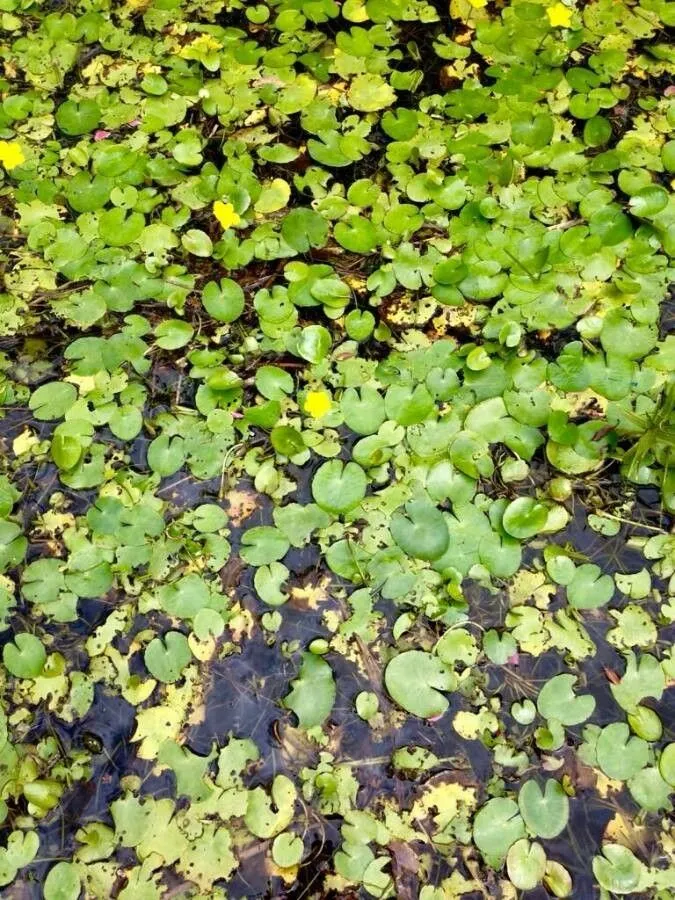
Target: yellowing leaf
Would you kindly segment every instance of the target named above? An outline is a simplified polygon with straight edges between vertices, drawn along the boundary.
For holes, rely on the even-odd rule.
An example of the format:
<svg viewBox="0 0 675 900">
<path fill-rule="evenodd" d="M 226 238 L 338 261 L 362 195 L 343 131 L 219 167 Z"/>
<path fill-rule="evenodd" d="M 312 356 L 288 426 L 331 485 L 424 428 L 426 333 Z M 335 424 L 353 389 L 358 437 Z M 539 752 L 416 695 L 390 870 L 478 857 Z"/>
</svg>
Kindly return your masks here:
<svg viewBox="0 0 675 900">
<path fill-rule="evenodd" d="M 487 709 L 483 709 L 476 713 L 465 711 L 459 711 L 456 715 L 453 721 L 453 726 L 460 736 L 467 740 L 476 740 L 483 732 L 488 731 L 493 734 L 496 734 L 499 728 L 499 722 L 495 714 Z"/>
<path fill-rule="evenodd" d="M 345 0 L 342 6 L 342 16 L 348 21 L 358 23 L 368 21 L 369 17 L 364 0 Z"/>
<path fill-rule="evenodd" d="M 276 178 L 265 184 L 259 197 L 255 204 L 255 210 L 259 213 L 268 213 L 277 211 L 286 207 L 290 198 L 291 190 L 289 184 L 281 178 Z"/>
<path fill-rule="evenodd" d="M 230 877 L 237 865 L 237 860 L 231 848 L 232 840 L 229 832 L 223 827 L 219 827 L 214 823 L 206 823 L 202 832 L 191 842 L 182 854 L 176 868 L 200 889 L 201 897 L 209 894 L 216 880 Z"/>
<path fill-rule="evenodd" d="M 351 83 L 348 93 L 349 104 L 355 109 L 364 112 L 373 112 L 390 106 L 396 100 L 396 93 L 380 74 L 363 74 L 357 76 Z"/>
<path fill-rule="evenodd" d="M 222 44 L 210 34 L 205 33 L 200 35 L 189 44 L 183 47 L 178 55 L 183 58 L 190 59 L 197 58 L 199 55 L 203 55 L 222 49 Z"/>
<path fill-rule="evenodd" d="M 14 440 L 12 444 L 12 449 L 15 456 L 20 456 L 29 451 L 39 444 L 39 440 L 36 435 L 27 428 L 25 428 L 23 432 L 16 438 Z"/>
<path fill-rule="evenodd" d="M 201 680 L 196 666 L 188 666 L 183 673 L 183 684 L 179 685 L 171 684 L 166 687 L 165 701 L 154 706 L 139 710 L 136 719 L 136 729 L 130 741 L 140 744 L 137 752 L 140 759 L 155 759 L 163 741 L 169 739 L 177 741 L 184 723 L 193 707 L 200 705 L 202 692 L 205 687 Z"/>
<path fill-rule="evenodd" d="M 252 491 L 234 489 L 225 496 L 228 504 L 227 512 L 232 523 L 237 527 L 257 509 L 260 505 L 260 497 Z"/>
<path fill-rule="evenodd" d="M 441 829 L 450 823 L 459 819 L 466 819 L 476 806 L 476 789 L 472 787 L 465 787 L 457 782 L 450 782 L 431 784 L 426 786 L 421 797 L 416 800 L 411 812 L 411 821 L 426 819 L 429 813 L 433 814 L 434 823 Z"/>
<path fill-rule="evenodd" d="M 328 590 L 329 580 L 325 578 L 320 580 L 317 584 L 307 584 L 303 586 L 294 586 L 291 590 L 291 597 L 294 604 L 300 608 L 317 609 L 319 603 L 326 602 L 329 598 Z"/>
</svg>

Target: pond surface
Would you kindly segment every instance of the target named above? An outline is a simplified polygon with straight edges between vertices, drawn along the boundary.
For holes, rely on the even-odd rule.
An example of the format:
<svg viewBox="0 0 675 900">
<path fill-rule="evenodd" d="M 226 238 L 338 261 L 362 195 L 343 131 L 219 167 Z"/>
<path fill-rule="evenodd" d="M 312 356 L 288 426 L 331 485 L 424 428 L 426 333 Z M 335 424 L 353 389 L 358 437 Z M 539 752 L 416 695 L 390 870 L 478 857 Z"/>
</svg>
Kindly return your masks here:
<svg viewBox="0 0 675 900">
<path fill-rule="evenodd" d="M 670 6 L 662 0 L 567 2 L 460 0 L 199 0 L 3 0 L 0 95 L 0 893 L 9 900 L 222 900 L 229 898 L 458 900 L 639 897 L 664 900 L 675 892 L 672 804 L 675 787 L 675 407 L 673 305 L 675 129 Z"/>
</svg>

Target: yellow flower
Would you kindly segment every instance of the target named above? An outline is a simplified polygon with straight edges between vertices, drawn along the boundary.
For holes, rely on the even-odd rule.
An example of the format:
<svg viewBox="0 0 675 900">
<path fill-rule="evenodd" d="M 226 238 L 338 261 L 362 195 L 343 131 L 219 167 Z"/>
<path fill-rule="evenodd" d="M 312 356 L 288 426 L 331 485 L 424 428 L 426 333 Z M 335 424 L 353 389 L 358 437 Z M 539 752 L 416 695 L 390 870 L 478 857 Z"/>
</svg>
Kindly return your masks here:
<svg viewBox="0 0 675 900">
<path fill-rule="evenodd" d="M 304 402 L 304 410 L 311 416 L 315 418 L 323 418 L 332 408 L 332 403 L 330 395 L 326 390 L 311 390 L 306 395 Z"/>
<path fill-rule="evenodd" d="M 240 223 L 241 219 L 231 203 L 225 203 L 219 200 L 214 202 L 213 207 L 213 213 L 223 229 L 227 229 Z"/>
<path fill-rule="evenodd" d="M 570 26 L 572 17 L 572 10 L 570 9 L 561 2 L 558 2 L 552 6 L 546 8 L 546 10 L 551 26 L 568 28 Z"/>
<path fill-rule="evenodd" d="M 476 9 L 484 8 L 487 4 L 487 0 L 469 0 L 469 5 Z"/>
<path fill-rule="evenodd" d="M 6 170 L 11 170 L 25 162 L 25 157 L 21 147 L 17 142 L 8 142 L 0 139 L 0 161 Z"/>
</svg>

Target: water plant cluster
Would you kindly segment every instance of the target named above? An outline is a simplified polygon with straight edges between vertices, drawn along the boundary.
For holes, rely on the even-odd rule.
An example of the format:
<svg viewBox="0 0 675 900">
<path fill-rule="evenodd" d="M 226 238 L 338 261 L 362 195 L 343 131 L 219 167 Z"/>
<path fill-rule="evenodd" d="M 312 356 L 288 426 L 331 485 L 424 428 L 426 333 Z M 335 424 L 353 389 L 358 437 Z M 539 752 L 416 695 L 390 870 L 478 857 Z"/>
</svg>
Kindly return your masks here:
<svg viewBox="0 0 675 900">
<path fill-rule="evenodd" d="M 675 609 L 675 348 L 670 291 L 675 251 L 675 113 L 672 3 L 661 0 L 434 0 L 0 0 L 0 879 L 2 897 L 54 900 L 263 897 L 451 900 L 633 896 L 665 900 L 675 891 L 673 656 Z"/>
</svg>

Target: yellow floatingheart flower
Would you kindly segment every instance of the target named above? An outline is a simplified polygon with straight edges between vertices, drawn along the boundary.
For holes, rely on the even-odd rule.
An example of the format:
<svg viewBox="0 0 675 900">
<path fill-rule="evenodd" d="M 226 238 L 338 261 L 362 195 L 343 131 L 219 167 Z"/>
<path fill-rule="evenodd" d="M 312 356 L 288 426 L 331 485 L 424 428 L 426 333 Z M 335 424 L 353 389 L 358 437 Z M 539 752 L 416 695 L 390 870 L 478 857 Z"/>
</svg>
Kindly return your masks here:
<svg viewBox="0 0 675 900">
<path fill-rule="evenodd" d="M 306 395 L 303 406 L 305 411 L 311 416 L 315 418 L 321 418 L 331 411 L 332 407 L 332 402 L 330 394 L 324 390 L 310 390 Z"/>
<path fill-rule="evenodd" d="M 546 8 L 546 10 L 551 26 L 556 27 L 562 27 L 566 28 L 570 27 L 572 16 L 572 10 L 561 2 L 558 2 L 552 6 Z"/>
<path fill-rule="evenodd" d="M 213 213 L 223 229 L 227 229 L 240 223 L 241 219 L 239 215 L 234 209 L 232 204 L 218 200 L 213 203 Z"/>
<path fill-rule="evenodd" d="M 25 162 L 25 157 L 21 147 L 17 142 L 11 142 L 0 140 L 0 162 L 7 171 L 11 170 Z"/>
<path fill-rule="evenodd" d="M 479 9 L 484 8 L 487 4 L 487 0 L 468 0 L 469 4 L 475 9 Z"/>
</svg>

